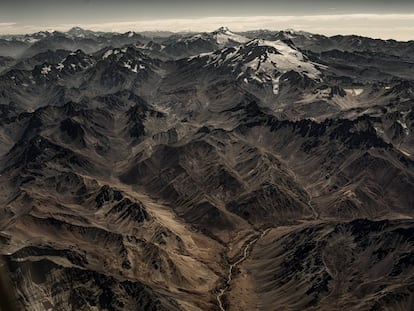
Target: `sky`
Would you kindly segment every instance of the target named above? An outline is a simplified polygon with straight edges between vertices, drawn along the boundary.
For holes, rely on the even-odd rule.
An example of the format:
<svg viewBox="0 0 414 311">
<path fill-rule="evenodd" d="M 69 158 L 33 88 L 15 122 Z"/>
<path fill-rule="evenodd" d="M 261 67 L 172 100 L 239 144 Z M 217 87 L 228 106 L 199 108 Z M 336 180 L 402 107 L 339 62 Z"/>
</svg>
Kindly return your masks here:
<svg viewBox="0 0 414 311">
<path fill-rule="evenodd" d="M 279 30 L 288 29 L 300 30 L 329 35 L 342 34 L 355 34 L 385 39 L 414 40 L 414 0 L 349 0 L 345 1 L 325 0 L 212 0 L 206 1 L 192 0 L 36 0 L 0 0 L 0 33 L 7 34 L 28 33 L 43 30 L 55 30 L 64 31 L 75 26 L 94 30 L 126 32 L 130 30 L 137 31 L 163 30 L 176 31 L 211 31 L 225 25 L 234 31 L 261 29 Z"/>
</svg>

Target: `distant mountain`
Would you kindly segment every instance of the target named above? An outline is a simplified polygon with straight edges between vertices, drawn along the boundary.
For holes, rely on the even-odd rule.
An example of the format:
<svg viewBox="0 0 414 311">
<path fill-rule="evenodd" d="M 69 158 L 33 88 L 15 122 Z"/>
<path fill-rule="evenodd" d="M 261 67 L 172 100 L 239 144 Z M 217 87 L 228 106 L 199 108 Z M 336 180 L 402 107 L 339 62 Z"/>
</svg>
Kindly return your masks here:
<svg viewBox="0 0 414 311">
<path fill-rule="evenodd" d="M 241 43 L 248 42 L 247 38 L 232 32 L 227 28 L 221 27 L 215 31 L 208 33 L 193 34 L 185 36 L 186 35 L 181 35 L 173 36 L 163 42 L 163 45 L 165 45 L 164 52 L 169 55 L 173 56 L 175 58 L 182 58 L 208 52 L 214 50 L 227 46 L 234 46 Z"/>
<path fill-rule="evenodd" d="M 251 38 L 261 38 L 269 40 L 280 39 L 289 39 L 298 47 L 302 49 L 312 51 L 317 53 L 335 50 L 351 52 L 363 52 L 367 51 L 384 53 L 390 55 L 394 55 L 403 58 L 412 60 L 412 54 L 414 46 L 414 41 L 400 42 L 393 40 L 386 40 L 376 39 L 352 35 L 339 35 L 328 37 L 323 35 L 307 33 L 308 32 L 289 30 L 279 31 L 258 30 L 260 31 L 250 31 L 241 34 Z"/>
<path fill-rule="evenodd" d="M 72 37 L 73 38 L 89 38 L 93 39 L 105 34 L 104 32 L 95 32 L 90 30 L 86 30 L 79 27 L 74 27 L 72 28 L 66 32 L 67 35 Z"/>
<path fill-rule="evenodd" d="M 5 36 L 0 41 L 0 55 L 11 56 L 18 58 L 29 58 L 37 54 L 50 50 L 59 50 L 57 49 L 74 50 L 80 49 L 90 53 L 95 52 L 107 46 L 114 46 L 119 47 L 128 44 L 135 44 L 150 41 L 141 35 L 134 32 L 128 32 L 123 34 L 115 33 L 96 32 L 82 29 L 83 28 L 75 27 L 66 32 L 60 32 L 56 31 L 50 32 L 40 32 L 29 35 Z"/>
</svg>

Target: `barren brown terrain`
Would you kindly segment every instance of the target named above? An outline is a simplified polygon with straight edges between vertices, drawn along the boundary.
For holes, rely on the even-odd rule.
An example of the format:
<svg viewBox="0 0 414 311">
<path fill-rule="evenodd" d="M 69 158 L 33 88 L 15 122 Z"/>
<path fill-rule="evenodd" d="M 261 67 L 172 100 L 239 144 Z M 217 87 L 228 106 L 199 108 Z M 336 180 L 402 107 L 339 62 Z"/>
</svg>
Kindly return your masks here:
<svg viewBox="0 0 414 311">
<path fill-rule="evenodd" d="M 19 310 L 239 310 L 414 310 L 414 109 L 414 43 L 378 40 L 352 36 L 328 37 L 304 33 L 263 31 L 236 33 L 222 27 L 215 32 L 150 38 L 137 33 L 95 33 L 76 29 L 71 32 L 50 32 L 29 44 L 26 37 L 0 38 L 0 48 L 0 121 L 0 251 L 9 270 Z"/>
</svg>

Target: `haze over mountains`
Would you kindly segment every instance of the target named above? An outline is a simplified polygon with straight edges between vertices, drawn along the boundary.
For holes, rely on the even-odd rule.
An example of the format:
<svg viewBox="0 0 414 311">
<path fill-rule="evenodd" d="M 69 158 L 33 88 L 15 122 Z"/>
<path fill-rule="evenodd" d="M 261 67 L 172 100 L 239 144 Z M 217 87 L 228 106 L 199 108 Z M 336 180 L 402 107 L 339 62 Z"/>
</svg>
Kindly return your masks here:
<svg viewBox="0 0 414 311">
<path fill-rule="evenodd" d="M 295 31 L 251 31 L 237 34 L 224 27 L 210 33 L 106 33 L 74 28 L 66 32 L 45 32 L 16 36 L 3 36 L 0 40 L 0 190 L 0 249 L 10 268 L 21 309 L 29 310 L 414 310 L 414 65 L 414 42 L 386 41 L 356 36 L 327 36 Z"/>
</svg>

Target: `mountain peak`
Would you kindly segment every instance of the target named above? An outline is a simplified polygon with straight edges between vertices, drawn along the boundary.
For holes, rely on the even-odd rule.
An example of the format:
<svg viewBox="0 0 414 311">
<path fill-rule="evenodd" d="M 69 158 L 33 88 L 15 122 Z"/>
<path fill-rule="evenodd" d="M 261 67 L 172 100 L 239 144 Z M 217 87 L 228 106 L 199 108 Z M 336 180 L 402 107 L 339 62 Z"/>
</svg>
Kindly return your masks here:
<svg viewBox="0 0 414 311">
<path fill-rule="evenodd" d="M 248 41 L 248 38 L 245 37 L 237 34 L 230 31 L 228 27 L 223 26 L 211 33 L 217 41 L 218 45 L 225 45 L 229 43 L 229 42 L 238 43 L 244 43 Z"/>
<path fill-rule="evenodd" d="M 69 32 L 72 31 L 84 31 L 84 29 L 78 26 L 74 26 L 76 27 L 72 27 L 69 31 Z"/>
<path fill-rule="evenodd" d="M 306 36 L 312 36 L 312 33 L 299 30 L 291 29 L 293 28 L 289 28 L 282 31 L 282 32 L 287 34 L 294 35 L 299 36 L 297 35 Z"/>
<path fill-rule="evenodd" d="M 96 35 L 95 34 L 93 31 L 84 29 L 80 27 L 76 26 L 77 27 L 73 27 L 65 33 L 67 34 L 74 37 L 78 37 L 82 38 L 92 36 Z"/>
<path fill-rule="evenodd" d="M 215 31 L 213 32 L 216 33 L 227 33 L 231 32 L 229 28 L 224 26 L 223 26 L 219 28 Z"/>
<path fill-rule="evenodd" d="M 72 27 L 69 31 L 68 29 L 67 33 L 81 33 L 86 32 L 83 28 L 76 26 L 74 27 Z"/>
</svg>

